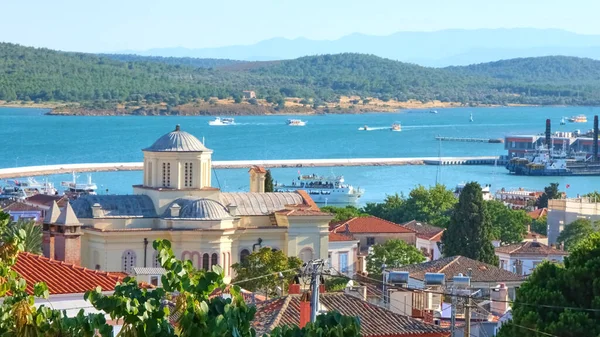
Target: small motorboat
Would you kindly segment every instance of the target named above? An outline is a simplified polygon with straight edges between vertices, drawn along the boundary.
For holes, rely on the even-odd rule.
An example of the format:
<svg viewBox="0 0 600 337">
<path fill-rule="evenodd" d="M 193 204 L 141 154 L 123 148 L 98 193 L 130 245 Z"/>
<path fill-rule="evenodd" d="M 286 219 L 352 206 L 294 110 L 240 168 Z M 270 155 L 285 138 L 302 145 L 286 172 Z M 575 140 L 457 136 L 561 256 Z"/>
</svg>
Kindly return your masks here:
<svg viewBox="0 0 600 337">
<path fill-rule="evenodd" d="M 290 126 L 304 126 L 306 125 L 306 121 L 303 121 L 299 119 L 288 119 L 287 121 L 287 125 Z"/>
<path fill-rule="evenodd" d="M 436 110 L 430 110 L 430 113 L 434 114 L 438 114 L 438 111 Z"/>
<path fill-rule="evenodd" d="M 363 125 L 365 126 L 359 128 L 358 130 L 361 131 L 368 131 L 370 130 L 368 126 L 367 125 Z"/>
<path fill-rule="evenodd" d="M 401 131 L 401 124 L 399 123 L 393 123 L 391 127 L 391 131 L 395 131 L 397 132 Z"/>
<path fill-rule="evenodd" d="M 234 118 L 224 118 L 216 117 L 215 120 L 207 122 L 211 126 L 220 126 L 235 125 L 235 123 Z"/>
<path fill-rule="evenodd" d="M 474 121 L 472 112 L 470 115 L 470 122 L 473 122 Z"/>
</svg>

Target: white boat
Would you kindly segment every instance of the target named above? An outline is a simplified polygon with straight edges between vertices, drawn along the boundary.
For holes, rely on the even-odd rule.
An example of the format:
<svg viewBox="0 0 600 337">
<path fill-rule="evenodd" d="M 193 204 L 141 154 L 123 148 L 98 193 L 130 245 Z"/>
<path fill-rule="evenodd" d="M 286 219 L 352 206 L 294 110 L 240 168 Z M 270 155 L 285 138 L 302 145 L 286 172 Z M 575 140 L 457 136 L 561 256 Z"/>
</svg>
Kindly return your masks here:
<svg viewBox="0 0 600 337">
<path fill-rule="evenodd" d="M 33 178 L 28 178 L 24 180 L 7 180 L 2 188 L 1 187 L 0 198 L 5 198 L 23 200 L 34 195 L 40 194 L 51 195 L 57 195 L 58 191 L 55 189 L 53 184 L 47 181 L 42 183 L 38 182 Z"/>
<path fill-rule="evenodd" d="M 560 123 L 560 125 L 565 125 L 566 123 L 565 117 L 562 117 Z"/>
<path fill-rule="evenodd" d="M 209 125 L 214 126 L 220 126 L 235 125 L 235 123 L 234 118 L 224 118 L 216 117 L 215 120 L 211 121 L 208 122 Z"/>
<path fill-rule="evenodd" d="M 345 184 L 343 176 L 334 176 L 326 177 L 314 174 L 310 175 L 301 175 L 289 185 L 278 183 L 275 184 L 275 192 L 289 192 L 297 190 L 305 190 L 315 202 L 325 204 L 352 204 L 357 202 L 364 193 L 363 189 L 358 188 Z"/>
<path fill-rule="evenodd" d="M 430 110 L 430 113 L 437 114 L 438 114 L 438 111 L 436 110 Z"/>
<path fill-rule="evenodd" d="M 61 182 L 61 186 L 65 187 L 64 193 L 72 196 L 85 195 L 96 195 L 97 185 L 92 182 L 91 174 L 87 174 L 87 182 L 83 183 L 77 183 L 77 176 L 75 172 L 73 172 L 73 181 L 67 181 Z"/>
<path fill-rule="evenodd" d="M 391 131 L 401 132 L 400 131 L 402 130 L 401 125 L 400 123 L 393 123 L 391 127 Z"/>
<path fill-rule="evenodd" d="M 305 126 L 307 122 L 299 119 L 288 119 L 287 121 L 287 125 L 292 126 Z"/>
<path fill-rule="evenodd" d="M 361 131 L 367 131 L 371 130 L 367 125 L 363 125 L 365 126 L 359 128 L 358 130 Z"/>
<path fill-rule="evenodd" d="M 474 121 L 472 112 L 470 115 L 470 122 L 473 122 Z"/>
</svg>

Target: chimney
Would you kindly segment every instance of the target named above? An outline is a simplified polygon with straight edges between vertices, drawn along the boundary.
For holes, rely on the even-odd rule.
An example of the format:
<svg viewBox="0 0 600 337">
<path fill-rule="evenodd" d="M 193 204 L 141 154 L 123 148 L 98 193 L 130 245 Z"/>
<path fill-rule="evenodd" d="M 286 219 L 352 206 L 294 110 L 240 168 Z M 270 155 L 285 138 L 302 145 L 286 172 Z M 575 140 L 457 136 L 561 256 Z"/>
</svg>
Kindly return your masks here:
<svg viewBox="0 0 600 337">
<path fill-rule="evenodd" d="M 231 204 L 227 206 L 228 212 L 233 216 L 237 216 L 237 205 Z"/>
<path fill-rule="evenodd" d="M 490 311 L 495 315 L 501 316 L 505 314 L 508 308 L 508 289 L 504 283 L 501 283 L 490 292 L 490 299 L 491 303 L 490 307 Z"/>
<path fill-rule="evenodd" d="M 176 203 L 169 207 L 170 212 L 170 216 L 173 217 L 179 217 L 181 207 L 177 204 Z"/>
<path fill-rule="evenodd" d="M 593 161 L 598 161 L 598 136 L 599 138 L 598 131 L 599 124 L 598 119 L 598 115 L 595 115 L 594 117 L 593 144 Z"/>
<path fill-rule="evenodd" d="M 551 150 L 553 146 L 551 142 L 551 121 L 552 120 L 548 119 L 546 121 L 546 126 L 545 139 L 546 145 L 549 150 Z"/>
<path fill-rule="evenodd" d="M 250 192 L 261 193 L 265 193 L 265 183 L 266 171 L 264 167 L 258 166 L 254 166 L 249 170 L 250 182 Z"/>
<path fill-rule="evenodd" d="M 81 224 L 75 214 L 70 204 L 68 202 L 56 221 L 56 226 L 53 226 L 55 238 L 55 249 L 56 259 L 69 264 L 77 265 L 81 265 Z"/>
<path fill-rule="evenodd" d="M 299 284 L 289 284 L 288 290 L 288 294 L 291 295 L 299 295 L 301 292 L 301 285 Z"/>
<path fill-rule="evenodd" d="M 102 208 L 100 204 L 98 203 L 94 203 L 91 208 L 92 208 L 92 217 L 95 218 L 100 218 L 101 216 L 101 208 Z"/>
<path fill-rule="evenodd" d="M 299 327 L 302 328 L 309 322 L 310 322 L 311 310 L 310 296 L 310 292 L 306 292 L 304 293 L 303 293 L 300 299 L 300 322 Z"/>
</svg>

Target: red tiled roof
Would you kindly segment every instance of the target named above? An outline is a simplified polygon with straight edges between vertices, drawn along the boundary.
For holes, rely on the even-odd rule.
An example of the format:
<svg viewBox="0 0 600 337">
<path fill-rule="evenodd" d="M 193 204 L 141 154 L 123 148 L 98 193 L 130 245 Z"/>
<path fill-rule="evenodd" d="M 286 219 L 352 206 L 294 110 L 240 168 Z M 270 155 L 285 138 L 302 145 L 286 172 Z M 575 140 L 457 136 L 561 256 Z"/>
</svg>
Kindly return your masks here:
<svg viewBox="0 0 600 337">
<path fill-rule="evenodd" d="M 254 171 L 258 173 L 265 173 L 267 172 L 265 168 L 261 166 L 255 165 L 249 169 L 249 172 Z"/>
<path fill-rule="evenodd" d="M 441 241 L 441 236 L 444 230 L 443 228 L 437 227 L 423 222 L 419 222 L 415 220 L 413 220 L 401 225 L 416 232 L 416 236 L 422 239 L 434 241 Z"/>
<path fill-rule="evenodd" d="M 425 323 L 410 317 L 398 314 L 350 295 L 342 293 L 325 293 L 320 295 L 319 301 L 321 305 L 329 310 L 336 310 L 343 315 L 359 317 L 361 328 L 361 335 L 365 337 L 390 337 L 401 336 L 406 337 L 410 336 L 429 337 L 446 337 L 450 335 L 449 331 L 434 325 Z M 276 327 L 286 325 L 299 325 L 300 309 L 300 295 L 289 295 L 257 304 L 257 311 L 252 324 L 259 336 L 271 331 Z"/>
<path fill-rule="evenodd" d="M 61 261 L 52 260 L 39 255 L 24 252 L 19 254 L 17 261 L 13 269 L 21 275 L 27 282 L 27 291 L 32 294 L 34 284 L 38 282 L 44 282 L 47 284 L 50 294 L 68 294 L 83 293 L 101 286 L 103 291 L 113 291 L 117 282 L 121 281 L 123 277 L 110 273 L 93 270 L 65 263 Z"/>
<path fill-rule="evenodd" d="M 545 239 L 548 237 L 546 236 L 532 231 L 528 231 L 525 236 L 525 239 L 530 239 L 532 240 L 536 238 L 539 239 Z"/>
<path fill-rule="evenodd" d="M 569 255 L 566 251 L 556 249 L 548 246 L 539 242 L 531 241 L 528 241 L 519 243 L 495 248 L 496 253 L 502 253 L 512 255 L 544 255 L 542 256 L 551 255 Z"/>
<path fill-rule="evenodd" d="M 3 211 L 7 212 L 11 211 L 15 212 L 22 211 L 42 211 L 42 209 L 36 206 L 31 205 L 20 202 L 13 202 L 4 208 Z"/>
<path fill-rule="evenodd" d="M 533 220 L 536 220 L 543 216 L 547 215 L 547 209 L 545 208 L 541 208 L 527 213 Z"/>
<path fill-rule="evenodd" d="M 313 200 L 308 193 L 304 190 L 297 190 L 296 193 L 297 193 L 303 198 L 305 205 L 309 206 L 312 209 L 319 210 L 319 208 L 318 206 Z"/>
<path fill-rule="evenodd" d="M 329 235 L 329 242 L 344 241 L 356 241 L 356 239 L 350 235 L 348 235 L 341 233 L 330 232 Z"/>
<path fill-rule="evenodd" d="M 27 198 L 26 199 L 27 202 L 33 204 L 46 206 L 50 207 L 55 200 L 57 202 L 59 207 L 63 207 L 69 199 L 63 196 L 53 195 L 37 194 Z"/>
<path fill-rule="evenodd" d="M 297 208 L 293 209 L 286 209 L 279 211 L 275 213 L 280 214 L 288 216 L 317 216 L 332 215 L 329 213 L 323 212 L 317 209 L 317 210 L 310 208 Z"/>
<path fill-rule="evenodd" d="M 392 222 L 373 216 L 366 217 L 356 217 L 348 220 L 342 223 L 333 230 L 335 232 L 346 232 L 347 227 L 347 232 L 355 234 L 358 233 L 415 233 L 415 231 Z"/>
</svg>

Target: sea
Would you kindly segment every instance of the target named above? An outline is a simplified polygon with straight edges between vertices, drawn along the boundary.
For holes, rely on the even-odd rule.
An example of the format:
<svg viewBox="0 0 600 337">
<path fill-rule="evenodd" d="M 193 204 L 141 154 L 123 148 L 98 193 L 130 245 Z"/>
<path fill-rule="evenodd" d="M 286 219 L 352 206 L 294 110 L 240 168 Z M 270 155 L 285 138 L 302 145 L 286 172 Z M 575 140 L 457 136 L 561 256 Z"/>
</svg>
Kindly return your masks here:
<svg viewBox="0 0 600 337">
<path fill-rule="evenodd" d="M 593 115 L 600 113 L 600 107 L 511 107 L 474 108 L 441 108 L 436 115 L 428 110 L 409 110 L 396 113 L 337 114 L 300 116 L 235 116 L 236 126 L 209 126 L 207 122 L 215 117 L 204 116 L 45 116 L 46 109 L 16 108 L 0 108 L 0 167 L 12 167 L 72 163 L 141 162 L 143 157 L 141 149 L 149 146 L 162 135 L 173 130 L 178 123 L 184 130 L 203 140 L 208 148 L 213 149 L 213 160 L 229 160 L 410 157 L 463 156 L 486 156 L 507 154 L 503 144 L 437 141 L 436 136 L 456 137 L 501 138 L 509 134 L 538 134 L 544 132 L 546 119 L 551 118 L 554 131 L 592 130 Z M 366 190 L 360 204 L 379 202 L 394 193 L 407 193 L 418 185 L 429 186 L 439 182 L 453 189 L 458 184 L 472 181 L 492 185 L 492 190 L 521 188 L 541 190 L 551 182 L 557 182 L 569 197 L 600 189 L 600 177 L 535 177 L 513 176 L 502 166 L 436 166 L 409 165 L 401 166 L 340 167 L 328 168 L 273 168 L 272 173 L 276 181 L 290 183 L 298 174 L 343 175 L 347 183 Z M 92 179 L 99 187 L 99 194 L 132 194 L 131 186 L 142 181 L 142 172 L 99 172 L 92 174 Z M 226 191 L 248 191 L 249 185 L 247 169 L 216 169 L 213 174 L 212 185 Z M 561 117 L 583 114 L 588 117 L 588 123 L 558 125 Z M 54 175 L 35 179 L 53 181 L 57 186 L 62 181 L 72 180 L 72 175 Z M 307 121 L 306 127 L 290 127 L 285 123 L 288 118 L 299 118 Z M 402 123 L 402 132 L 390 132 L 389 127 L 396 122 Z M 84 181 L 87 174 L 79 174 L 77 179 Z M 359 131 L 366 124 L 372 131 Z M 472 113 L 474 122 L 468 121 Z"/>
</svg>

